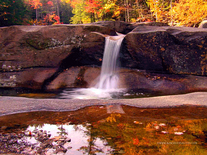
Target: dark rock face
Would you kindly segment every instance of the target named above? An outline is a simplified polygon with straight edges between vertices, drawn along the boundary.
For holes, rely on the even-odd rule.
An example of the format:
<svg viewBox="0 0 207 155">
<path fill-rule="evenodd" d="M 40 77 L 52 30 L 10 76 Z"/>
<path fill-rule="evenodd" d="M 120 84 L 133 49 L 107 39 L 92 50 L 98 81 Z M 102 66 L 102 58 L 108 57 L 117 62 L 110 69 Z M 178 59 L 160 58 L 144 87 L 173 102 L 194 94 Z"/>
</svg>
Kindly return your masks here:
<svg viewBox="0 0 207 155">
<path fill-rule="evenodd" d="M 124 64 L 128 67 L 137 68 L 154 72 L 161 72 L 175 74 L 184 74 L 203 75 L 207 75 L 207 59 L 206 61 L 207 53 L 206 51 L 207 47 L 207 31 L 200 31 L 199 29 L 189 28 L 160 27 L 142 26 L 144 27 L 138 27 L 130 33 L 126 35 L 124 45 L 125 51 L 123 52 L 128 53 L 129 59 L 125 60 L 129 63 Z M 129 62 L 133 62 L 130 65 Z M 125 61 L 123 57 L 123 62 Z"/>
<path fill-rule="evenodd" d="M 171 27 L 161 23 L 138 23 L 130 24 L 122 22 L 106 21 L 91 24 L 81 25 L 67 25 L 45 26 L 13 26 L 0 28 L 0 48 L 1 52 L 0 57 L 0 87 L 23 87 L 35 89 L 52 90 L 56 90 L 60 88 L 75 87 L 89 87 L 95 85 L 95 82 L 100 73 L 100 67 L 102 63 L 105 40 L 105 36 L 110 35 L 116 35 L 116 32 L 127 34 L 126 35 L 122 45 L 119 58 L 121 67 L 129 69 L 120 71 L 120 87 L 138 89 L 144 89 L 161 92 L 169 92 L 165 94 L 181 93 L 190 91 L 207 90 L 206 78 L 207 72 L 207 30 L 203 29 L 179 27 Z M 136 69 L 146 71 L 146 75 L 136 71 Z M 152 76 L 159 77 L 159 79 L 150 78 Z M 196 81 L 193 86 L 193 81 Z"/>
</svg>

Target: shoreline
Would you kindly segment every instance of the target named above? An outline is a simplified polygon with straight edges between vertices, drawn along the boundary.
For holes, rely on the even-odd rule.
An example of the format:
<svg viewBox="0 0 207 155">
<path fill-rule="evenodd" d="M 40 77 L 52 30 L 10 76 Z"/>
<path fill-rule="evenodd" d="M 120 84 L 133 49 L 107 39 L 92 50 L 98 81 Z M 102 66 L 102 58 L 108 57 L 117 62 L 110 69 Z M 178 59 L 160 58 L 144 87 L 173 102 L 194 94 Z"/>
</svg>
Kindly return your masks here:
<svg viewBox="0 0 207 155">
<path fill-rule="evenodd" d="M 166 108 L 185 105 L 206 106 L 207 106 L 207 92 L 194 92 L 192 93 L 175 95 L 163 96 L 143 98 L 125 99 L 113 99 L 109 100 L 99 99 L 38 99 L 22 97 L 18 97 L 0 96 L 0 116 L 8 115 L 12 114 L 28 112 L 39 111 L 59 111 L 57 112 L 66 111 L 74 111 L 85 107 L 99 105 L 108 105 L 115 104 L 132 106 L 140 108 Z"/>
</svg>

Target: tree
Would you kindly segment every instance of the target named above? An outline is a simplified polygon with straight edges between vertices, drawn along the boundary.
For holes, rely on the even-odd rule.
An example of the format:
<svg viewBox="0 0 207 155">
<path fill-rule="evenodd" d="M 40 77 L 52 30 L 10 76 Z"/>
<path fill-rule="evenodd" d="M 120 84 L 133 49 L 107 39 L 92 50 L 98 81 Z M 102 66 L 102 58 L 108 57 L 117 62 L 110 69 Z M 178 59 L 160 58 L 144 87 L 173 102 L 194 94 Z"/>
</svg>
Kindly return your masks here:
<svg viewBox="0 0 207 155">
<path fill-rule="evenodd" d="M 207 1 L 205 0 L 179 0 L 179 2 L 175 2 L 173 5 L 172 9 L 170 12 L 172 15 L 173 20 L 176 25 L 179 26 L 197 26 L 203 19 L 207 18 Z"/>
<path fill-rule="evenodd" d="M 70 3 L 66 3 L 66 1 L 61 0 L 60 5 L 60 22 L 61 22 L 65 24 L 69 24 L 71 20 L 71 18 L 73 15 L 72 11 L 72 7 L 71 7 Z"/>
<path fill-rule="evenodd" d="M 101 4 L 102 2 L 98 0 L 89 0 L 85 2 L 85 7 L 84 7 L 86 12 L 90 14 L 91 18 L 91 22 L 95 22 L 97 18 L 98 19 L 99 18 L 102 8 L 102 4 Z"/>
<path fill-rule="evenodd" d="M 71 22 L 74 24 L 90 23 L 90 18 L 86 12 L 85 11 L 85 0 L 75 0 L 71 2 L 71 5 L 73 9 L 72 12 L 75 15 L 71 18 Z"/>
<path fill-rule="evenodd" d="M 71 5 L 73 9 L 72 13 L 75 15 L 71 18 L 72 23 L 76 24 L 81 23 L 87 23 L 94 22 L 102 20 L 115 20 L 120 18 L 121 7 L 120 7 L 116 4 L 117 0 L 86 0 L 88 1 L 80 0 L 75 0 L 71 2 Z"/>
<path fill-rule="evenodd" d="M 40 0 L 29 0 L 30 5 L 36 10 L 36 19 L 38 22 L 38 8 L 42 6 L 42 2 L 41 4 Z"/>
<path fill-rule="evenodd" d="M 22 24 L 22 23 L 26 15 L 27 11 L 25 6 L 22 0 L 12 0 L 14 1 L 8 0 L 0 0 L 0 26 L 2 26 L 17 25 Z"/>
<path fill-rule="evenodd" d="M 169 11 L 171 8 L 171 0 L 148 0 L 147 3 L 150 8 L 150 10 L 153 14 L 155 16 L 155 20 L 158 22 L 166 22 L 166 23 L 170 21 L 170 16 Z"/>
</svg>

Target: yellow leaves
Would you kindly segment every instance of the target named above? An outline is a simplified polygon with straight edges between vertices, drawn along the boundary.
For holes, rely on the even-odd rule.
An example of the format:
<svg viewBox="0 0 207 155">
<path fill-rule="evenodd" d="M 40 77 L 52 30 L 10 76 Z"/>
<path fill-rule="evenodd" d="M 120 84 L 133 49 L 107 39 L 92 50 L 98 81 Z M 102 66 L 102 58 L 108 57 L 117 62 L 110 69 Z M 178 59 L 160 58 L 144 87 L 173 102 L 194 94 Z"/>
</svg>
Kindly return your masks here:
<svg viewBox="0 0 207 155">
<path fill-rule="evenodd" d="M 115 3 L 106 3 L 103 8 L 104 10 L 108 10 L 115 6 Z"/>
<path fill-rule="evenodd" d="M 71 0 L 61 0 L 61 2 L 70 3 L 71 3 Z"/>
<path fill-rule="evenodd" d="M 180 0 L 176 2 L 174 2 L 171 6 L 170 3 L 163 0 L 148 0 L 147 3 L 150 8 L 150 10 L 156 18 L 156 21 L 161 21 L 172 22 L 177 26 L 194 26 L 199 23 L 204 19 L 206 18 L 207 10 L 207 5 L 206 0 Z"/>
<path fill-rule="evenodd" d="M 166 8 L 170 5 L 169 4 L 167 5 L 163 2 L 165 1 L 153 0 L 148 0 L 147 3 L 150 8 L 150 11 L 154 13 L 152 14 L 156 17 L 156 21 L 160 21 L 164 20 L 165 17 L 166 19 L 167 14 L 166 10 L 165 12 Z"/>
<path fill-rule="evenodd" d="M 116 117 L 121 117 L 121 115 L 119 114 L 111 114 L 110 116 L 106 118 L 106 121 L 111 123 L 116 122 L 117 122 L 116 119 Z"/>
<path fill-rule="evenodd" d="M 193 26 L 197 24 L 203 20 L 206 16 L 207 12 L 207 3 L 203 0 L 179 0 L 179 3 L 174 3 L 174 6 L 170 12 L 172 14 L 174 22 L 178 23 L 175 25 L 183 26 L 181 25 L 188 26 Z"/>
</svg>

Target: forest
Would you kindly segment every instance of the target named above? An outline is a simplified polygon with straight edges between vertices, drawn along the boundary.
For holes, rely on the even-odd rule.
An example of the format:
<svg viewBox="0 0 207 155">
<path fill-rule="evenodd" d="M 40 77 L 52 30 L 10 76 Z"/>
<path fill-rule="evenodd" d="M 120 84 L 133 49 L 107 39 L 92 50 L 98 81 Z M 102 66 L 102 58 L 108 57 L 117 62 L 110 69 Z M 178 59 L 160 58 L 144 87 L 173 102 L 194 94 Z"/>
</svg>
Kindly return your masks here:
<svg viewBox="0 0 207 155">
<path fill-rule="evenodd" d="M 79 24 L 90 23 L 99 21 L 103 21 L 116 20 L 128 22 L 140 22 L 151 21 L 162 22 L 167 23 L 172 26 L 180 26 L 197 27 L 199 23 L 203 20 L 207 19 L 207 0 L 0 0 L 0 26 L 21 25 L 41 25 L 64 24 Z"/>
</svg>

